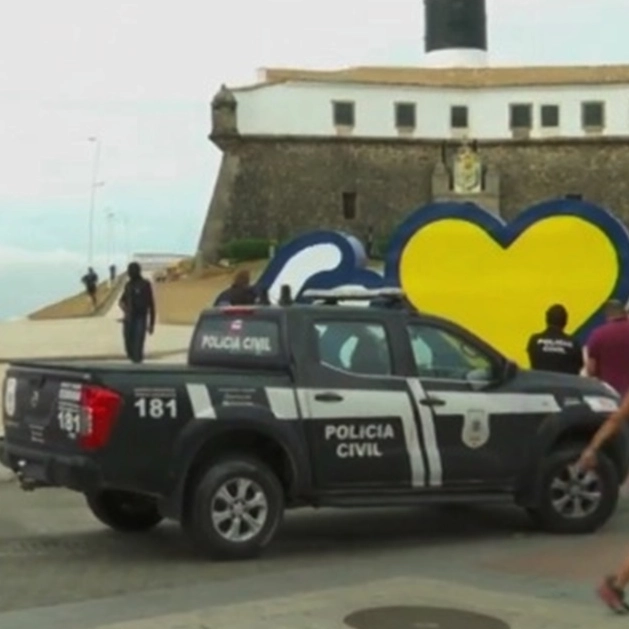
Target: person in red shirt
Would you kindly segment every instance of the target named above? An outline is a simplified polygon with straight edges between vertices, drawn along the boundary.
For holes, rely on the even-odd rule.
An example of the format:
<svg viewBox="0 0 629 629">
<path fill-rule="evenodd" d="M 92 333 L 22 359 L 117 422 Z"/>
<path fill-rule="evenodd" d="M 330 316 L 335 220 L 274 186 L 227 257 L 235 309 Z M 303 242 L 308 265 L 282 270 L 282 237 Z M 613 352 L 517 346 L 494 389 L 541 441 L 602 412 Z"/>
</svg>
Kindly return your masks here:
<svg viewBox="0 0 629 629">
<path fill-rule="evenodd" d="M 622 430 L 624 424 L 629 422 L 629 394 L 625 394 L 618 410 L 612 413 L 597 431 L 587 446 L 583 451 L 577 464 L 584 471 L 593 470 L 597 465 L 597 454 L 608 440 Z M 629 606 L 625 599 L 625 590 L 629 582 L 629 556 L 626 556 L 622 561 L 616 573 L 605 577 L 597 591 L 599 596 L 610 608 L 618 613 L 629 613 Z"/>
<path fill-rule="evenodd" d="M 605 307 L 606 323 L 593 331 L 587 343 L 587 352 L 588 358 L 586 367 L 587 375 L 601 380 L 612 386 L 623 397 L 629 390 L 629 321 L 625 307 L 620 301 L 612 300 L 607 303 Z"/>
</svg>

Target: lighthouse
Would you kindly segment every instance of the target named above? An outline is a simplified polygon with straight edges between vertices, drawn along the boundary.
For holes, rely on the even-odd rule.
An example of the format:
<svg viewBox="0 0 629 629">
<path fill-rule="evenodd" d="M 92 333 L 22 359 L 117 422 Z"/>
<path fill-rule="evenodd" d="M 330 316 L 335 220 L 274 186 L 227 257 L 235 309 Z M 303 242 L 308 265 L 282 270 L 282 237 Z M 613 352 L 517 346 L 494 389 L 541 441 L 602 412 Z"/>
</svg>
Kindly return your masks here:
<svg viewBox="0 0 629 629">
<path fill-rule="evenodd" d="M 451 67 L 468 68 L 487 66 L 487 20 L 485 0 L 424 0 L 425 16 L 425 64 L 432 67 Z"/>
</svg>

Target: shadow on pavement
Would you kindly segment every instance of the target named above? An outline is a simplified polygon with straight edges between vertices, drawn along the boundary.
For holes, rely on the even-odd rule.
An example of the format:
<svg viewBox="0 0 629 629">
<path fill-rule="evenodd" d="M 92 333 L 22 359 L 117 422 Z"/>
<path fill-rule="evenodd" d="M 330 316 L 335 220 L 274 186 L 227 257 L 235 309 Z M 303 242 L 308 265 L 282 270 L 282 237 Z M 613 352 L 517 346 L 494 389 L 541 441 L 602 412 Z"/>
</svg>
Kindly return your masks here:
<svg viewBox="0 0 629 629">
<path fill-rule="evenodd" d="M 456 506 L 443 507 L 367 510 L 328 510 L 317 512 L 310 509 L 289 512 L 275 540 L 260 560 L 312 558 L 321 559 L 328 555 L 340 556 L 359 552 L 367 557 L 370 552 L 379 552 L 410 547 L 417 548 L 507 539 L 519 534 L 532 534 L 533 530 L 526 516 L 518 509 L 507 507 Z M 123 563 L 130 562 L 197 561 L 195 553 L 179 526 L 174 523 L 165 523 L 152 532 L 136 535 L 115 533 L 105 528 L 69 534 L 48 535 L 0 541 L 0 557 L 21 556 L 81 555 L 88 553 L 93 560 L 105 555 L 108 560 Z"/>
</svg>

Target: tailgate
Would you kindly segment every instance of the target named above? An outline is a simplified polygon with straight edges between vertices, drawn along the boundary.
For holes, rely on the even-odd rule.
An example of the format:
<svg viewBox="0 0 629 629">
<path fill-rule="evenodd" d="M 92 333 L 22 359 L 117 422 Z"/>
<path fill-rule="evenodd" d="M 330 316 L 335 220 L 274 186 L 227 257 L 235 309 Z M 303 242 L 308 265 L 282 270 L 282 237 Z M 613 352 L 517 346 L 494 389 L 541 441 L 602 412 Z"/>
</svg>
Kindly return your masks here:
<svg viewBox="0 0 629 629">
<path fill-rule="evenodd" d="M 5 437 L 6 443 L 63 452 L 74 452 L 78 450 L 78 441 L 85 428 L 86 414 L 81 405 L 83 390 L 89 379 L 89 375 L 70 368 L 66 371 L 60 368 L 24 368 L 16 366 L 9 368 L 3 385 L 3 413 Z"/>
</svg>

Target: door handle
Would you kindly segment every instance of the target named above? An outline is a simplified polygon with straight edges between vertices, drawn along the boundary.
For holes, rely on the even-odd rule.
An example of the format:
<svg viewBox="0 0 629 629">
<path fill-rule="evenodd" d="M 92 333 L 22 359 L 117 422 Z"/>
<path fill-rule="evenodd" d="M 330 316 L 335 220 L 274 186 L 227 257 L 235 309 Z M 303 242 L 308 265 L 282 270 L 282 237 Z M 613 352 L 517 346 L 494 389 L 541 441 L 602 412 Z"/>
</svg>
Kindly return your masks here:
<svg viewBox="0 0 629 629">
<path fill-rule="evenodd" d="M 344 398 L 340 395 L 335 393 L 329 392 L 325 392 L 327 393 L 316 394 L 314 397 L 315 400 L 323 402 L 338 402 L 343 401 Z"/>
<path fill-rule="evenodd" d="M 444 406 L 446 404 L 445 400 L 437 398 L 429 397 L 428 398 L 424 398 L 418 401 L 422 405 L 432 407 Z"/>
</svg>

